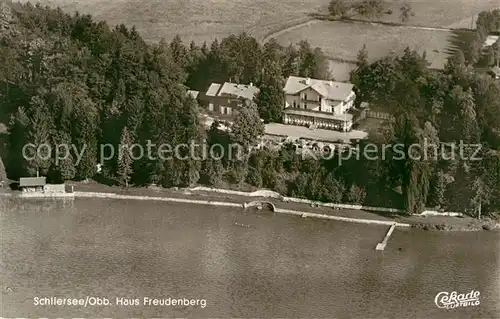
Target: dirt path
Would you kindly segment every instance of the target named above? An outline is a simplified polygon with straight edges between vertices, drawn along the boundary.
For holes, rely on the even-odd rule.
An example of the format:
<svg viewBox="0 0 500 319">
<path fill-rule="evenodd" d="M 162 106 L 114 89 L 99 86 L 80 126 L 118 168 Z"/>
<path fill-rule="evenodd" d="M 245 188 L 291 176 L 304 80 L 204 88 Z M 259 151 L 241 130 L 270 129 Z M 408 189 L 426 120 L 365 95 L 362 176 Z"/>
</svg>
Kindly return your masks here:
<svg viewBox="0 0 500 319">
<path fill-rule="evenodd" d="M 285 27 L 269 34 L 266 36 L 260 41 L 262 45 L 269 41 L 270 39 L 275 38 L 280 35 L 286 32 L 302 27 L 307 26 L 321 22 L 322 20 L 311 18 L 311 19 L 304 22 L 301 22 L 297 24 L 291 26 Z"/>
<path fill-rule="evenodd" d="M 334 21 L 343 23 L 362 24 L 367 24 L 381 26 L 387 26 L 397 28 L 402 28 L 415 29 L 435 31 L 439 31 L 452 32 L 455 28 L 430 27 L 421 26 L 415 25 L 397 25 L 380 22 L 375 22 L 356 20 L 332 20 Z M 270 39 L 275 38 L 286 32 L 303 27 L 312 25 L 321 22 L 330 20 L 326 20 L 311 18 L 311 20 L 304 22 L 299 23 L 295 25 L 286 27 L 269 34 L 262 39 L 260 43 L 264 44 L 270 40 Z"/>
</svg>

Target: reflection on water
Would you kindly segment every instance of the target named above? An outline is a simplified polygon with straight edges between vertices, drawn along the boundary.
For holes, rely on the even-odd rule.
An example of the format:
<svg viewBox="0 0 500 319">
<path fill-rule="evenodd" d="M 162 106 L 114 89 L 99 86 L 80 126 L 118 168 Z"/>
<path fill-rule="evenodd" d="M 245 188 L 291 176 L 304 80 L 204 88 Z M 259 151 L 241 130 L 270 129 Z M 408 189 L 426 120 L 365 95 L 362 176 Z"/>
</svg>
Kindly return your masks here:
<svg viewBox="0 0 500 319">
<path fill-rule="evenodd" d="M 242 211 L 235 209 L 135 201 L 77 199 L 73 202 L 46 202 L 12 203 L 0 198 L 0 218 L 2 237 L 1 283 L 10 289 L 2 288 L 1 317 L 79 316 L 210 317 L 267 317 L 444 318 L 494 318 L 500 311 L 499 298 L 499 234 L 491 232 L 459 233 L 443 233 L 396 229 L 385 251 L 374 251 L 375 245 L 383 239 L 387 228 Z M 208 307 L 163 306 L 43 307 L 33 305 L 33 296 L 84 297 L 88 295 L 106 297 L 114 304 L 116 297 L 135 298 L 206 298 Z M 473 289 L 481 292 L 481 306 L 443 311 L 434 305 L 434 296 L 441 291 L 469 292 Z M 248 229 L 234 223 L 250 225 Z"/>
</svg>

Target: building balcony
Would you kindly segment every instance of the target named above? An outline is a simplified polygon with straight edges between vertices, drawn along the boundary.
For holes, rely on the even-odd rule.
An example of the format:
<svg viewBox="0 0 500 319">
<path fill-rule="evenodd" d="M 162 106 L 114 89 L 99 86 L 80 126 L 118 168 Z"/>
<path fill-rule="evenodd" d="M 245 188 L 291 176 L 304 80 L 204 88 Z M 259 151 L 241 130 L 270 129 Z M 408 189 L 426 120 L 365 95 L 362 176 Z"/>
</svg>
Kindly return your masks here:
<svg viewBox="0 0 500 319">
<path fill-rule="evenodd" d="M 305 98 L 301 96 L 300 99 L 301 102 L 306 102 L 321 103 L 322 99 L 321 98 L 317 99 L 319 98 L 314 99 L 310 97 Z"/>
</svg>

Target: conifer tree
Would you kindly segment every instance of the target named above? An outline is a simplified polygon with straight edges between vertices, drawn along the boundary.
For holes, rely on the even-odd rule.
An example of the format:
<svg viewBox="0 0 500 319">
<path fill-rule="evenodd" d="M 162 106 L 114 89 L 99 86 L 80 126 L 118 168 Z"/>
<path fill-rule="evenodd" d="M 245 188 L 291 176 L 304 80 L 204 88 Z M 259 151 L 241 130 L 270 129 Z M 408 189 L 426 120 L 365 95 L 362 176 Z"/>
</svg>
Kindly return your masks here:
<svg viewBox="0 0 500 319">
<path fill-rule="evenodd" d="M 120 143 L 120 149 L 118 161 L 118 178 L 120 183 L 126 187 L 128 187 L 131 176 L 133 172 L 132 169 L 132 163 L 133 163 L 131 151 L 130 149 L 131 145 L 131 139 L 127 127 L 125 127 L 122 132 Z"/>
<path fill-rule="evenodd" d="M 360 68 L 364 67 L 368 65 L 368 53 L 366 45 L 364 43 L 362 49 L 358 52 L 357 57 L 357 61 L 356 63 L 358 68 Z"/>
<path fill-rule="evenodd" d="M 281 75 L 281 71 L 277 63 L 271 63 L 264 73 L 263 80 L 259 88 L 260 90 L 255 99 L 256 106 L 257 105 L 260 117 L 266 122 L 281 122 L 282 113 L 285 102 L 285 98 L 283 88 L 284 84 Z"/>
</svg>

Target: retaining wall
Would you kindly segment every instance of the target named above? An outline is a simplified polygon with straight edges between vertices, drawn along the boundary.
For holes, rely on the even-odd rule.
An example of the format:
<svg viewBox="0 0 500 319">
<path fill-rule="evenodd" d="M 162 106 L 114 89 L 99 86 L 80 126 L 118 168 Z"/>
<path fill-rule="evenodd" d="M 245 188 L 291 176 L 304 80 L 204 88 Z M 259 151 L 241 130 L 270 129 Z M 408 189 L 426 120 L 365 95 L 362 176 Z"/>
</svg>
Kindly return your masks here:
<svg viewBox="0 0 500 319">
<path fill-rule="evenodd" d="M 392 221 L 388 221 L 374 220 L 364 219 L 350 218 L 344 217 L 313 213 L 296 211 L 292 210 L 285 209 L 281 209 L 277 208 L 276 211 L 278 213 L 290 214 L 294 215 L 298 215 L 305 218 L 306 217 L 326 219 L 341 221 L 348 222 L 366 224 L 372 224 L 388 226 L 395 224 L 398 227 L 411 227 L 411 224 L 401 223 L 396 223 Z"/>
<path fill-rule="evenodd" d="M 358 205 L 328 203 L 326 203 L 304 199 L 289 197 L 285 197 L 276 192 L 268 190 L 259 190 L 252 192 L 246 192 L 223 189 L 218 189 L 206 187 L 197 187 L 188 189 L 191 191 L 204 191 L 251 197 L 261 197 L 278 198 L 284 201 L 289 202 L 302 203 L 312 205 L 342 209 L 346 209 L 361 210 L 381 212 L 398 213 L 406 213 L 406 211 L 401 209 L 382 207 L 377 207 Z M 465 215 L 457 212 L 442 212 L 431 210 L 427 210 L 419 214 L 414 214 L 414 216 L 441 216 L 460 217 Z"/>
<path fill-rule="evenodd" d="M 217 206 L 238 207 L 242 208 L 243 204 L 227 202 L 214 201 L 196 200 L 177 198 L 162 197 L 140 196 L 122 195 L 110 193 L 81 192 L 74 192 L 75 197 L 86 198 L 98 198 L 121 199 L 146 200 L 151 200 L 169 202 L 187 203 L 194 204 L 200 204 Z"/>
<path fill-rule="evenodd" d="M 66 185 L 64 184 L 46 184 L 44 188 L 44 192 L 47 193 L 66 193 Z"/>
<path fill-rule="evenodd" d="M 36 192 L 30 193 L 26 192 L 28 193 L 22 193 L 18 195 L 17 196 L 17 197 L 26 198 L 73 198 L 75 197 L 74 193 L 62 193 L 56 192 L 42 193 Z"/>
</svg>

